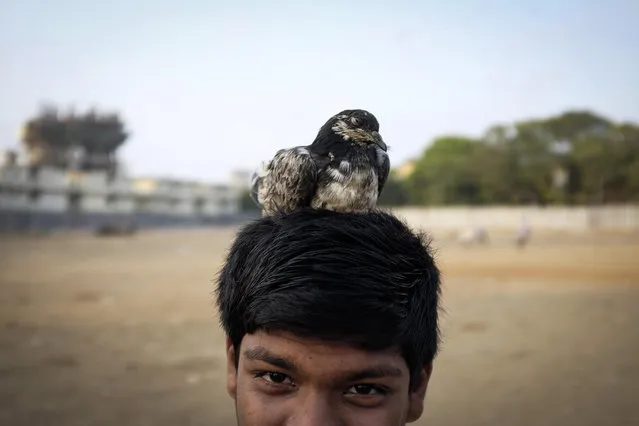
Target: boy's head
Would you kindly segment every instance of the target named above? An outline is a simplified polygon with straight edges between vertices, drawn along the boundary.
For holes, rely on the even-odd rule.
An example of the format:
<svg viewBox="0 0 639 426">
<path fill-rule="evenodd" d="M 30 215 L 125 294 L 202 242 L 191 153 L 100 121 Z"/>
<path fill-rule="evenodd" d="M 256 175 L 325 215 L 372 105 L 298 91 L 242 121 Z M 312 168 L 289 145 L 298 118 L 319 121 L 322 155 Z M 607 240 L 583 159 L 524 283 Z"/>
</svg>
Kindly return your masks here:
<svg viewBox="0 0 639 426">
<path fill-rule="evenodd" d="M 343 424 L 396 425 L 415 420 L 421 415 L 426 388 L 439 343 L 438 312 L 440 292 L 440 277 L 425 236 L 415 234 L 400 220 L 384 212 L 346 213 L 309 209 L 291 214 L 262 218 L 248 225 L 237 235 L 220 274 L 217 299 L 223 327 L 227 335 L 228 371 L 228 391 L 235 400 L 239 424 L 243 426 L 264 425 Z"/>
</svg>

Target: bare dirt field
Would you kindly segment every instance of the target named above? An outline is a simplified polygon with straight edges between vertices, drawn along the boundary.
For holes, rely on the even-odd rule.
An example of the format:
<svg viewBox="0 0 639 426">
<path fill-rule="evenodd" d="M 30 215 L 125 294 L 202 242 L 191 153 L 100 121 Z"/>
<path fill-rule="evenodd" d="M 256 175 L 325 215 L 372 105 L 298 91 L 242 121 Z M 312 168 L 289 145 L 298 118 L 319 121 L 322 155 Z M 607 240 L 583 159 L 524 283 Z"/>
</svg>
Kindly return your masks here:
<svg viewBox="0 0 639 426">
<path fill-rule="evenodd" d="M 41 425 L 234 425 L 233 405 L 225 392 L 223 340 L 210 292 L 222 258 L 233 236 L 234 229 L 205 229 L 201 230 L 145 232 L 130 238 L 96 238 L 90 235 L 55 235 L 47 237 L 0 237 L 0 425 Z M 526 249 L 516 249 L 507 237 L 497 237 L 486 247 L 462 247 L 442 234 L 434 243 L 445 278 L 443 330 L 446 337 L 428 393 L 426 414 L 418 424 L 459 425 L 594 425 L 639 425 L 639 235 L 605 233 L 573 234 L 535 234 Z"/>
</svg>

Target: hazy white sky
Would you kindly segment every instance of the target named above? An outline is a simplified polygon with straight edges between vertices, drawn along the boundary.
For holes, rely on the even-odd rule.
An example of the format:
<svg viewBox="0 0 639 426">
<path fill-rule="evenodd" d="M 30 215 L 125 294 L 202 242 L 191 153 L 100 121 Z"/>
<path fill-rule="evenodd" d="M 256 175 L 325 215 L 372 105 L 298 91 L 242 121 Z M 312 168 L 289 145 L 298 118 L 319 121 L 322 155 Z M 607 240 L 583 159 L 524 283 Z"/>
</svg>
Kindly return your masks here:
<svg viewBox="0 0 639 426">
<path fill-rule="evenodd" d="M 331 115 L 345 108 L 365 108 L 376 114 L 381 124 L 381 133 L 391 147 L 391 161 L 396 165 L 421 152 L 431 137 L 448 132 L 477 134 L 496 122 L 549 115 L 571 107 L 592 109 L 614 119 L 639 121 L 639 5 L 636 0 L 541 0 L 526 2 L 500 0 L 408 1 L 308 1 L 122 0 L 99 2 L 72 0 L 3 0 L 0 4 L 0 147 L 16 146 L 20 123 L 35 113 L 43 100 L 83 108 L 93 105 L 121 112 L 133 134 L 120 153 L 133 174 L 225 181 L 233 168 L 252 168 L 282 147 L 310 143 L 321 125 Z"/>
</svg>

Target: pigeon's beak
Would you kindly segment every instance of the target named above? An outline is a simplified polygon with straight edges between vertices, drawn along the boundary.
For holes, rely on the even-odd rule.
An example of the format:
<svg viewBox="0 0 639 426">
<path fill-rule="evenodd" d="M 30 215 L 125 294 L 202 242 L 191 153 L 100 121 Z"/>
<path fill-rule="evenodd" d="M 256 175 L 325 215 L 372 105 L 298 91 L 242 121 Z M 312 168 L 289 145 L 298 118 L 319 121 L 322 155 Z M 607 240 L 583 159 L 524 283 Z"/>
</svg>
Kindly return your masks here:
<svg viewBox="0 0 639 426">
<path fill-rule="evenodd" d="M 374 131 L 370 133 L 373 139 L 373 143 L 383 150 L 383 151 L 387 151 L 387 146 L 385 142 L 383 140 L 381 136 L 378 131 Z"/>
</svg>

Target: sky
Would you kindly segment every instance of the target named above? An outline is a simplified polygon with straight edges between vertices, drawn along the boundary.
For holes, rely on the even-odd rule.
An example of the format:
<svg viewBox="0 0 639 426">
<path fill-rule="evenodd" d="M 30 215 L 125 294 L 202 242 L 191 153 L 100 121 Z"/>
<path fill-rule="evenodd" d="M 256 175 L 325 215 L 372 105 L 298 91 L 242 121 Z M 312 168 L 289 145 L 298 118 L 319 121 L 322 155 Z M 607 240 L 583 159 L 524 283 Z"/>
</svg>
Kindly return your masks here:
<svg viewBox="0 0 639 426">
<path fill-rule="evenodd" d="M 46 101 L 81 111 L 92 106 L 122 114 L 132 135 L 118 154 L 132 175 L 183 178 L 224 183 L 234 169 L 250 170 L 282 148 L 311 143 L 320 127 L 330 116 L 344 109 L 362 108 L 376 114 L 394 166 L 421 154 L 431 139 L 444 134 L 479 135 L 491 125 L 557 114 L 568 108 L 590 109 L 614 120 L 639 120 L 639 1 L 539 0 L 533 2 L 497 0 L 413 1 L 317 1 L 113 0 L 105 3 L 80 0 L 3 0 L 0 4 L 0 149 L 19 147 L 19 128 Z"/>
</svg>

